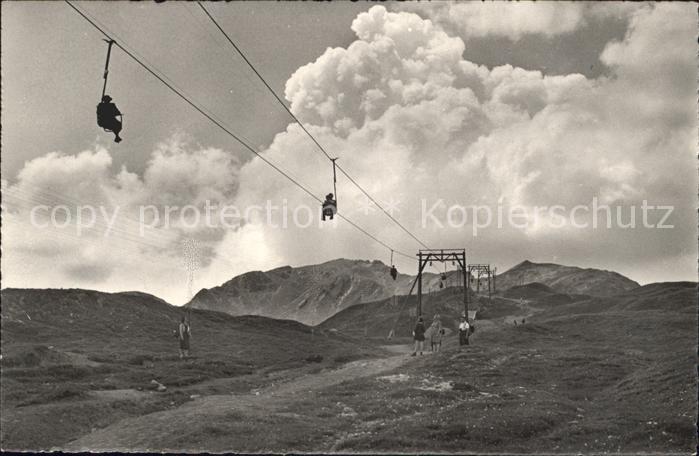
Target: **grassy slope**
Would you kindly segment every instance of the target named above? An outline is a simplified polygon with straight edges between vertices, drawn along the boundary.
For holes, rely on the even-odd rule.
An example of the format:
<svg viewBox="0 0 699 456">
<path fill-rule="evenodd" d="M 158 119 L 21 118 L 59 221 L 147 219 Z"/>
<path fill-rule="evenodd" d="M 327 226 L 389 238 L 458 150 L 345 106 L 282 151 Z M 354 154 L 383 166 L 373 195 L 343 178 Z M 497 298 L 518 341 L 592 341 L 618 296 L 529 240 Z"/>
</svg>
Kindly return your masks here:
<svg viewBox="0 0 699 456">
<path fill-rule="evenodd" d="M 696 342 L 697 330 L 695 284 L 661 284 L 609 299 L 595 298 L 544 310 L 523 325 L 482 325 L 489 328 L 475 334 L 471 347 L 459 348 L 454 337 L 448 338 L 445 349 L 437 355 L 416 359 L 392 373 L 348 381 L 295 401 L 287 409 L 304 416 L 303 423 L 324 423 L 321 428 L 326 434 L 304 427 L 304 439 L 294 439 L 285 433 L 266 449 L 307 451 L 464 452 L 634 452 L 688 453 L 695 449 Z M 259 451 L 260 446 L 246 444 L 241 450 Z"/>
<path fill-rule="evenodd" d="M 393 383 L 377 378 L 348 382 L 340 390 L 326 391 L 318 400 L 319 406 L 326 406 L 347 392 L 344 402 L 359 413 L 354 428 L 336 448 L 341 450 L 448 451 L 505 452 L 578 451 L 629 452 L 692 452 L 696 445 L 694 421 L 696 417 L 696 344 L 697 332 L 695 284 L 664 284 L 640 289 L 615 298 L 584 301 L 540 314 L 524 325 L 502 327 L 479 333 L 474 338 L 475 344 L 463 350 L 453 345 L 438 355 L 418 360 L 400 371 L 404 380 Z M 427 387 L 450 381 L 453 389 L 441 392 L 431 391 Z"/>
<path fill-rule="evenodd" d="M 390 299 L 354 305 L 337 313 L 318 325 L 319 329 L 329 330 L 333 329 L 342 334 L 378 341 L 385 340 L 392 328 L 395 332 L 395 338 L 400 341 L 410 340 L 415 318 L 410 316 L 409 309 L 415 309 L 417 301 L 416 296 L 397 296 L 395 303 Z M 424 295 L 422 305 L 423 313 L 427 325 L 431 324 L 433 314 L 439 313 L 444 326 L 452 331 L 456 330 L 460 316 L 464 309 L 462 289 L 452 287 L 430 295 Z M 469 310 L 475 310 L 483 307 L 485 300 L 477 298 L 472 294 Z"/>
<path fill-rule="evenodd" d="M 323 334 L 297 322 L 274 320 L 262 317 L 234 317 L 221 313 L 198 310 L 191 310 L 193 359 L 180 361 L 177 355 L 177 341 L 173 334 L 183 311 L 151 296 L 137 293 L 110 294 L 81 290 L 7 290 L 2 290 L 2 439 L 2 449 L 39 449 L 61 444 L 96 427 L 102 427 L 118 419 L 176 406 L 190 399 L 190 395 L 228 391 L 247 391 L 269 381 L 270 372 L 286 369 L 317 369 L 360 357 L 373 357 L 377 351 L 340 336 Z M 165 394 L 149 394 L 139 401 L 106 401 L 97 399 L 89 392 L 97 390 L 148 389 L 152 378 L 170 387 Z M 324 358 L 320 363 L 308 363 L 307 357 L 318 354 Z"/>
<path fill-rule="evenodd" d="M 503 324 L 509 302 L 496 300 L 489 309 L 494 319 L 480 322 L 471 347 L 457 347 L 455 337 L 447 337 L 444 350 L 437 355 L 414 358 L 395 371 L 345 381 L 327 388 L 311 390 L 284 400 L 272 414 L 254 408 L 194 422 L 185 434 L 172 436 L 171 446 L 214 451 L 278 451 L 492 452 L 631 452 L 689 453 L 695 449 L 697 316 L 695 284 L 653 284 L 613 298 L 595 298 L 538 306 L 534 298 L 531 304 L 543 310 L 528 319 L 526 325 Z M 350 318 L 334 321 L 341 333 L 363 331 L 362 313 L 367 306 L 356 306 L 345 311 Z M 445 305 L 434 299 L 435 309 L 446 315 L 458 308 L 445 291 Z M 394 321 L 396 315 L 383 308 L 387 316 L 375 317 L 377 337 L 385 332 L 381 325 Z M 329 329 L 331 320 L 317 329 Z"/>
</svg>

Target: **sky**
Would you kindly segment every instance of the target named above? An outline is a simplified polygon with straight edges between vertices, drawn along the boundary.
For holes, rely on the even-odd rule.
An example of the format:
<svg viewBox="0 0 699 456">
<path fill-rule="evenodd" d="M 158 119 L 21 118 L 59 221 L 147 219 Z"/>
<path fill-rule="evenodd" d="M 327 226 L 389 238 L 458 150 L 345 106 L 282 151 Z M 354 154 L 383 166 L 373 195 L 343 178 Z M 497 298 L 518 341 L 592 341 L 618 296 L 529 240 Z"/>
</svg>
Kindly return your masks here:
<svg viewBox="0 0 699 456">
<path fill-rule="evenodd" d="M 642 283 L 697 279 L 696 201 L 696 74 L 697 10 L 692 4 L 614 3 L 504 3 L 234 2 L 210 4 L 206 7 L 306 128 L 358 183 L 415 237 L 431 248 L 466 248 L 470 262 L 490 263 L 502 271 L 526 259 L 614 270 Z M 2 2 L 2 287 L 84 287 L 106 291 L 143 290 L 182 305 L 199 288 L 216 286 L 245 271 L 318 263 L 340 257 L 390 261 L 391 249 L 400 272 L 416 273 L 414 255 L 421 245 L 373 205 L 342 173 L 337 177 L 338 210 L 380 242 L 370 238 L 343 220 L 319 223 L 317 202 L 261 159 L 272 163 L 318 198 L 332 190 L 332 165 L 271 95 L 195 3 L 76 2 L 77 6 L 104 27 L 111 36 L 198 103 L 261 155 L 256 157 L 179 98 L 116 47 L 112 53 L 107 90 L 125 116 L 121 144 L 95 126 L 95 106 L 99 100 L 106 47 L 101 35 L 63 2 Z M 208 205 L 215 220 L 231 207 L 234 214 L 226 225 L 201 223 Z M 517 225 L 506 216 L 520 210 Z"/>
</svg>

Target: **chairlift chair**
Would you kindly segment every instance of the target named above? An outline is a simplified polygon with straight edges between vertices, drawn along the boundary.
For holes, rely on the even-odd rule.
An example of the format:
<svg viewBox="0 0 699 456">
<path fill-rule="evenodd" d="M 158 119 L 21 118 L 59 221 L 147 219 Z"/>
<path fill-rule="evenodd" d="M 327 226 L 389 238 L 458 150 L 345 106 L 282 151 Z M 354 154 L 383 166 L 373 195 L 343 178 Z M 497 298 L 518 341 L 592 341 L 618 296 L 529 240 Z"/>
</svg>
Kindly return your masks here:
<svg viewBox="0 0 699 456">
<path fill-rule="evenodd" d="M 111 103 L 112 99 L 109 95 L 106 95 L 106 90 L 108 78 L 110 57 L 112 47 L 116 41 L 109 39 L 104 41 L 108 43 L 108 49 L 103 76 L 104 81 L 101 99 L 97 107 L 97 124 L 107 132 L 116 134 L 115 142 L 120 142 L 119 132 L 123 129 L 123 114 L 119 112 L 115 104 Z M 117 129 L 114 127 L 121 127 Z"/>
<path fill-rule="evenodd" d="M 391 253 L 390 264 L 392 265 L 390 269 L 390 274 L 394 281 L 396 280 L 398 272 L 394 264 L 393 263 L 393 255 L 394 251 L 392 250 L 391 249 Z"/>
<path fill-rule="evenodd" d="M 326 198 L 322 205 L 322 218 L 323 222 L 328 216 L 332 220 L 337 212 L 337 203 L 335 198 L 334 200 L 334 196 L 331 192 L 330 194 L 326 195 Z"/>
<path fill-rule="evenodd" d="M 322 220 L 325 221 L 326 217 L 329 217 L 331 221 L 337 213 L 337 199 L 336 176 L 336 162 L 337 158 L 331 159 L 333 166 L 333 182 L 334 194 L 330 193 L 327 195 L 325 200 L 322 204 Z"/>
</svg>

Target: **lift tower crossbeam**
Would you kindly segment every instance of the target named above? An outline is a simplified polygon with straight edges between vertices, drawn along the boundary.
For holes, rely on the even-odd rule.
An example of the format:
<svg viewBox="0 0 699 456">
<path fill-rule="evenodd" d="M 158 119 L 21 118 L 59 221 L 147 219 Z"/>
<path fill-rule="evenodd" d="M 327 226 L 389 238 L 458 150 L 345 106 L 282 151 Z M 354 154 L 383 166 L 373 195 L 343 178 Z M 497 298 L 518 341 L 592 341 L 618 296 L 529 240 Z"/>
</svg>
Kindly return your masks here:
<svg viewBox="0 0 699 456">
<path fill-rule="evenodd" d="M 417 303 L 417 316 L 422 316 L 422 275 L 423 271 L 427 265 L 434 261 L 443 263 L 448 261 L 457 262 L 463 276 L 464 301 L 464 312 L 468 320 L 468 285 L 466 256 L 465 249 L 425 249 L 419 251 L 417 255 L 419 264 L 417 281 L 418 289 L 417 294 L 418 298 Z"/>
<path fill-rule="evenodd" d="M 480 294 L 480 289 L 481 277 L 486 276 L 488 283 L 488 294 L 489 302 L 491 299 L 491 291 L 494 292 L 494 273 L 496 268 L 491 269 L 490 264 L 469 264 L 467 267 L 467 272 L 469 279 L 469 283 L 474 277 L 476 281 L 476 292 Z M 492 290 L 491 289 L 491 280 L 493 285 Z"/>
</svg>

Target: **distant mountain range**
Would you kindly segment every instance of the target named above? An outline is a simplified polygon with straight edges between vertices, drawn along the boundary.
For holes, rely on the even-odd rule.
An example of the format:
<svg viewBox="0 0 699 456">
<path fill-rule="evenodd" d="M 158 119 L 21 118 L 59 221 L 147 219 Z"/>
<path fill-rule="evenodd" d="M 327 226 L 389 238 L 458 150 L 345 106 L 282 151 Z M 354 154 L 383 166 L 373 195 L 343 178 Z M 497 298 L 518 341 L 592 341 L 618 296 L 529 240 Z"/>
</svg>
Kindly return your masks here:
<svg viewBox="0 0 699 456">
<path fill-rule="evenodd" d="M 234 315 L 258 315 L 294 320 L 313 325 L 318 324 L 341 310 L 356 304 L 389 298 L 395 294 L 400 295 L 407 294 L 415 277 L 399 273 L 395 282 L 390 275 L 390 267 L 379 261 L 370 261 L 338 259 L 321 264 L 294 268 L 287 266 L 264 272 L 260 271 L 249 272 L 233 278 L 220 286 L 199 291 L 187 306 L 194 308 L 222 311 Z M 439 285 L 439 274 L 425 273 L 423 285 L 425 291 Z"/>
<path fill-rule="evenodd" d="M 287 266 L 265 272 L 257 271 L 242 274 L 217 287 L 201 290 L 187 306 L 194 308 L 222 311 L 234 315 L 259 315 L 284 319 L 291 319 L 312 325 L 318 324 L 340 311 L 354 305 L 387 299 L 394 295 L 407 295 L 415 276 L 400 274 L 394 282 L 390 276 L 388 266 L 379 261 L 371 261 L 338 259 L 321 264 L 294 268 Z M 615 272 L 525 261 L 496 277 L 496 284 L 498 291 L 535 282 L 543 284 L 558 293 L 597 296 L 610 296 L 637 288 L 639 284 Z M 425 273 L 423 277 L 423 293 L 439 288 L 439 274 Z M 448 286 L 456 283 L 454 271 L 449 272 Z"/>
<path fill-rule="evenodd" d="M 297 321 L 309 325 L 317 325 L 344 309 L 359 304 L 381 301 L 408 294 L 415 277 L 399 273 L 396 280 L 391 279 L 389 266 L 377 261 L 337 259 L 322 264 L 298 267 L 287 266 L 264 272 L 254 271 L 237 276 L 219 286 L 199 291 L 186 306 L 190 308 L 224 312 L 233 316 L 252 315 Z M 604 297 L 616 295 L 638 288 L 639 284 L 615 272 L 550 264 L 539 264 L 525 261 L 496 277 L 497 292 L 511 298 L 517 298 L 519 292 L 516 287 L 538 283 L 556 294 L 581 295 Z M 53 313 L 67 302 L 71 302 L 66 312 L 75 311 L 74 302 L 89 302 L 90 311 L 95 311 L 105 301 L 115 302 L 108 310 L 118 323 L 119 319 L 114 313 L 119 306 L 128 306 L 140 301 L 148 306 L 137 305 L 134 312 L 130 310 L 124 314 L 132 316 L 146 308 L 170 308 L 169 304 L 155 297 L 140 292 L 101 294 L 89 290 L 41 291 L 11 290 L 3 290 L 3 298 L 28 299 L 26 305 L 33 306 L 37 296 L 60 296 L 58 300 L 50 299 Z M 426 272 L 423 276 L 423 293 L 439 291 L 440 274 Z M 449 271 L 445 290 L 458 284 L 455 271 Z M 12 310 L 15 304 L 3 304 L 3 312 Z M 481 294 L 488 287 L 481 285 Z M 59 313 L 58 318 L 65 317 Z"/>
<path fill-rule="evenodd" d="M 550 263 L 535 263 L 528 261 L 524 261 L 496 277 L 496 285 L 498 289 L 503 291 L 515 286 L 519 286 L 537 282 L 545 285 L 559 293 L 575 294 L 595 296 L 611 296 L 640 287 L 638 283 L 616 272 L 589 268 L 585 269 L 577 267 L 566 266 Z"/>
</svg>

